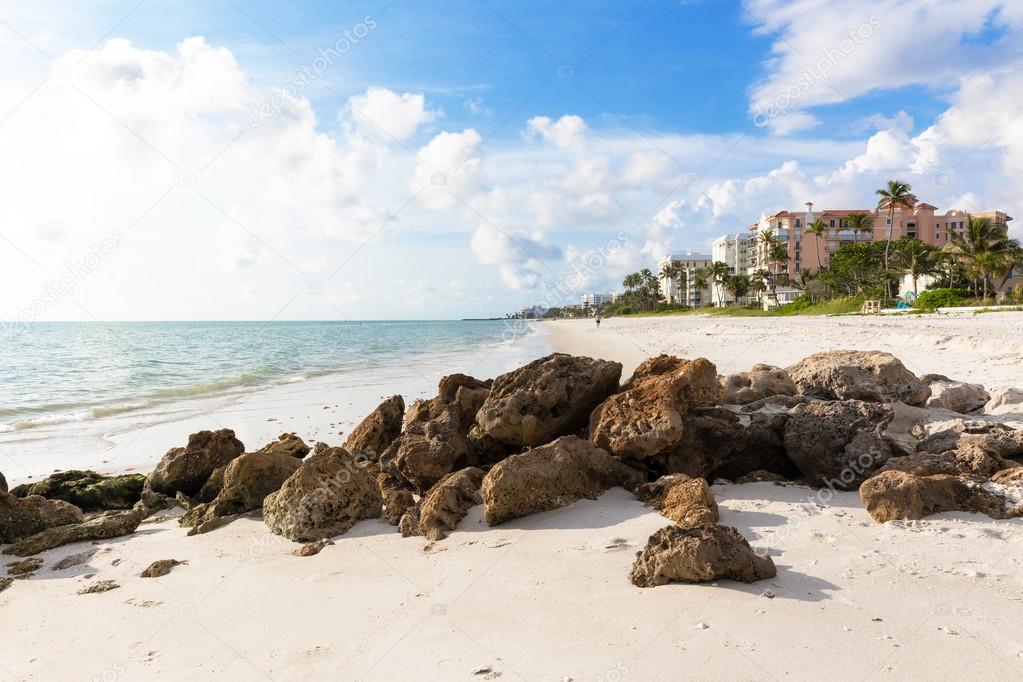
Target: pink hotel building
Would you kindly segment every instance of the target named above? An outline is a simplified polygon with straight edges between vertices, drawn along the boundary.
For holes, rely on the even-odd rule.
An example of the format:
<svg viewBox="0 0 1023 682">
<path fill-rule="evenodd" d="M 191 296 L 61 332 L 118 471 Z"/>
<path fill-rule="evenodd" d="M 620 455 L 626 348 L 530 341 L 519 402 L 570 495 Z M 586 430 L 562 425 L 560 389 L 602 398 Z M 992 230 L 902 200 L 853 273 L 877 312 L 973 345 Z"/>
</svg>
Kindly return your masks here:
<svg viewBox="0 0 1023 682">
<path fill-rule="evenodd" d="M 750 238 L 743 240 L 748 244 L 745 261 L 748 275 L 761 268 L 769 270 L 780 269 L 778 264 L 768 264 L 765 259 L 764 246 L 755 237 L 758 232 L 767 231 L 773 233 L 780 242 L 787 245 L 789 255 L 787 269 L 789 276 L 795 278 L 804 268 L 816 273 L 820 265 L 827 266 L 832 253 L 841 246 L 849 243 L 885 240 L 888 233 L 889 212 L 887 208 L 851 210 L 827 210 L 815 213 L 812 202 L 808 202 L 804 212 L 784 211 L 762 218 L 750 228 Z M 936 207 L 923 202 L 915 202 L 912 208 L 896 207 L 892 229 L 892 240 L 909 235 L 940 248 L 951 242 L 965 231 L 969 215 L 988 217 L 993 223 L 1005 225 L 1013 219 L 1002 211 L 989 211 L 969 213 L 955 208 L 943 214 L 936 214 Z M 865 214 L 873 221 L 873 232 L 859 234 L 847 228 L 847 217 L 855 212 Z M 829 229 L 823 239 L 805 233 L 806 227 L 819 218 Z"/>
</svg>

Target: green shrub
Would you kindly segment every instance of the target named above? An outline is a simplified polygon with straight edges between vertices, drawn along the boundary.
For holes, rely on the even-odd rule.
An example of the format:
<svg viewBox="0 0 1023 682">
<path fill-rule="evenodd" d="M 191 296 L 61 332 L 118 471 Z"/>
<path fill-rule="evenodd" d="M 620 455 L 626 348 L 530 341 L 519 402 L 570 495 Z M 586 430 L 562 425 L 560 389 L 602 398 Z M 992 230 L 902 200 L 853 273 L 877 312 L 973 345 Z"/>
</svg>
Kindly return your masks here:
<svg viewBox="0 0 1023 682">
<path fill-rule="evenodd" d="M 951 307 L 962 306 L 965 299 L 962 292 L 958 290 L 946 288 L 937 288 L 924 291 L 919 294 L 915 302 L 915 307 L 928 310 L 933 310 L 943 307 Z"/>
<path fill-rule="evenodd" d="M 634 312 L 632 307 L 628 306 L 623 306 L 618 309 L 618 315 L 628 315 Z"/>
</svg>

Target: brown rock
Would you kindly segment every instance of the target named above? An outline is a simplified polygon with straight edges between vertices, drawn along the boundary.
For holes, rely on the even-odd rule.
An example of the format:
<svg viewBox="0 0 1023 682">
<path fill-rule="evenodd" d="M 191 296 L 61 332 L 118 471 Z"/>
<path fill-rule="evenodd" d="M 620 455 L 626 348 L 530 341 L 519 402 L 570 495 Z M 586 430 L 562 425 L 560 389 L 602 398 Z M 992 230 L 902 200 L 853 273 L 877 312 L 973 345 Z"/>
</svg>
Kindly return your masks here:
<svg viewBox="0 0 1023 682">
<path fill-rule="evenodd" d="M 279 489 L 283 484 L 301 465 L 301 459 L 291 454 L 279 453 L 257 452 L 243 455 L 235 459 L 225 468 L 223 488 L 212 503 L 213 512 L 219 516 L 243 513 L 261 508 L 266 497 Z"/>
<path fill-rule="evenodd" d="M 257 453 L 276 455 L 278 454 L 291 456 L 300 459 L 304 458 L 310 451 L 309 447 L 302 439 L 293 433 L 282 433 L 277 440 L 267 444 L 258 450 Z"/>
<path fill-rule="evenodd" d="M 719 399 L 722 393 L 715 366 L 705 359 L 685 360 L 665 355 L 646 360 L 640 365 L 622 391 L 610 397 L 593 411 L 590 421 L 590 438 L 594 444 L 620 457 L 636 460 L 660 457 L 680 442 L 684 432 L 684 418 L 694 407 L 710 404 Z"/>
<path fill-rule="evenodd" d="M 35 483 L 18 487 L 12 493 L 19 497 L 36 495 L 53 500 L 62 500 L 74 505 L 84 511 L 119 510 L 131 509 L 139 499 L 146 480 L 142 474 L 130 474 L 115 476 L 103 476 L 93 471 L 69 470 L 53 474 L 42 480 Z"/>
<path fill-rule="evenodd" d="M 468 467 L 446 476 L 429 491 L 420 503 L 406 512 L 399 524 L 399 529 L 404 537 L 415 535 L 423 536 L 432 541 L 442 540 L 447 533 L 455 529 L 471 507 L 483 503 L 480 489 L 484 475 L 483 471 L 475 467 Z"/>
<path fill-rule="evenodd" d="M 18 577 L 27 577 L 43 566 L 43 558 L 34 557 L 18 561 L 6 563 L 8 575 Z"/>
<path fill-rule="evenodd" d="M 865 508 L 874 520 L 880 523 L 892 520 L 917 520 L 938 512 L 957 511 L 980 512 L 996 518 L 1003 518 L 1003 503 L 996 495 L 984 489 L 984 478 L 946 475 L 917 476 L 908 472 L 889 470 L 867 479 L 860 487 L 860 496 Z"/>
<path fill-rule="evenodd" d="M 100 580 L 82 589 L 78 590 L 78 595 L 95 594 L 102 593 L 116 589 L 117 589 L 121 586 L 113 580 Z"/>
<path fill-rule="evenodd" d="M 681 526 L 690 527 L 705 524 L 717 523 L 720 519 L 718 507 L 707 482 L 702 478 L 691 478 L 682 474 L 676 474 L 663 477 L 652 483 L 641 486 L 637 491 L 637 496 L 656 509 L 664 516 Z"/>
<path fill-rule="evenodd" d="M 20 556 L 29 556 L 70 543 L 113 538 L 133 533 L 143 518 L 141 512 L 133 511 L 110 511 L 99 514 L 83 522 L 53 527 L 25 538 L 4 549 L 2 553 Z"/>
<path fill-rule="evenodd" d="M 163 559 L 152 562 L 140 575 L 141 578 L 152 578 L 165 576 L 170 573 L 173 568 L 179 565 L 187 564 L 187 562 L 180 561 L 173 559 Z"/>
<path fill-rule="evenodd" d="M 853 351 L 839 350 L 819 353 L 804 359 L 787 370 L 799 394 L 830 400 L 860 400 L 868 402 L 883 402 L 900 401 L 910 405 L 924 405 L 930 394 L 930 389 L 911 372 L 893 355 L 879 351 Z"/>
<path fill-rule="evenodd" d="M 773 396 L 793 396 L 796 392 L 795 384 L 784 369 L 764 364 L 757 364 L 748 372 L 743 372 L 721 377 L 721 382 L 724 392 L 721 404 L 749 404 Z"/>
<path fill-rule="evenodd" d="M 402 517 L 409 508 L 415 505 L 415 499 L 412 491 L 407 482 L 395 475 L 388 473 L 379 473 L 376 478 L 381 493 L 384 510 L 381 519 L 392 525 L 398 525 Z"/>
<path fill-rule="evenodd" d="M 13 578 L 4 577 L 0 577 L 0 593 L 1 593 L 13 584 L 14 580 Z"/>
<path fill-rule="evenodd" d="M 940 408 L 960 413 L 967 413 L 979 410 L 985 406 L 990 399 L 990 395 L 982 385 L 949 380 L 941 376 L 929 382 L 930 396 L 926 402 L 926 406 L 932 408 Z"/>
<path fill-rule="evenodd" d="M 622 367 L 617 363 L 556 353 L 539 359 L 494 380 L 492 389 L 477 415 L 477 421 L 483 433 L 508 445 L 533 447 L 547 443 L 559 436 L 577 433 L 586 426 L 590 412 L 617 389 Z"/>
<path fill-rule="evenodd" d="M 926 452 L 919 452 L 904 456 L 890 458 L 881 469 L 881 471 L 900 471 L 920 476 L 928 476 L 940 474 L 953 475 L 964 474 L 989 478 L 1002 469 L 1006 469 L 1015 465 L 999 457 L 990 455 L 977 446 L 968 446 L 938 454 Z"/>
<path fill-rule="evenodd" d="M 361 455 L 375 461 L 399 435 L 401 431 L 405 406 L 403 398 L 399 395 L 395 395 L 383 402 L 350 433 L 344 445 L 345 449 L 354 455 Z"/>
<path fill-rule="evenodd" d="M 0 492 L 0 544 L 16 542 L 44 530 L 58 526 L 80 522 L 84 519 L 81 510 L 69 503 L 59 500 L 51 500 L 38 496 L 19 498 L 5 492 Z"/>
<path fill-rule="evenodd" d="M 303 557 L 313 556 L 321 552 L 326 546 L 335 544 L 334 542 L 328 539 L 321 539 L 319 540 L 305 544 L 292 552 L 293 555 Z"/>
<path fill-rule="evenodd" d="M 606 452 L 575 436 L 565 436 L 550 443 L 507 458 L 493 467 L 483 479 L 482 490 L 486 522 L 492 526 L 508 520 L 539 512 L 557 509 L 583 498 L 594 499 L 609 488 L 618 485 L 634 487 L 642 483 L 642 473 L 618 461 Z"/>
<path fill-rule="evenodd" d="M 279 490 L 266 497 L 263 507 L 263 519 L 271 531 L 295 541 L 307 542 L 331 537 L 346 532 L 359 520 L 379 517 L 382 511 L 382 498 L 374 476 L 358 465 L 354 457 L 342 448 L 330 448 L 305 459 L 297 470 L 284 483 Z"/>
<path fill-rule="evenodd" d="M 425 492 L 451 471 L 478 463 L 476 451 L 465 435 L 461 433 L 456 419 L 451 412 L 445 412 L 436 418 L 410 424 L 397 442 L 394 467 L 399 474 L 421 492 Z"/>
<path fill-rule="evenodd" d="M 187 446 L 183 448 L 171 448 L 148 478 L 152 488 L 155 492 L 171 495 L 181 492 L 190 496 L 199 492 L 203 485 L 216 468 L 223 466 L 244 452 L 244 446 L 230 429 L 222 429 L 215 432 L 203 431 L 190 435 Z"/>
<path fill-rule="evenodd" d="M 0 492 L 4 492 L 4 493 L 8 492 L 8 485 L 6 480 L 1 471 L 0 473 Z"/>
<path fill-rule="evenodd" d="M 806 403 L 793 408 L 785 428 L 784 438 L 787 454 L 811 484 L 842 490 L 854 490 L 867 478 L 882 467 L 892 455 L 892 449 L 882 435 L 893 414 L 891 406 L 854 400 Z"/>
<path fill-rule="evenodd" d="M 631 582 L 638 587 L 653 587 L 673 582 L 697 583 L 727 579 L 750 583 L 776 576 L 776 568 L 769 556 L 756 553 L 737 530 L 728 526 L 707 524 L 690 528 L 673 525 L 660 529 L 650 537 L 646 546 L 637 556 L 630 575 Z"/>
</svg>

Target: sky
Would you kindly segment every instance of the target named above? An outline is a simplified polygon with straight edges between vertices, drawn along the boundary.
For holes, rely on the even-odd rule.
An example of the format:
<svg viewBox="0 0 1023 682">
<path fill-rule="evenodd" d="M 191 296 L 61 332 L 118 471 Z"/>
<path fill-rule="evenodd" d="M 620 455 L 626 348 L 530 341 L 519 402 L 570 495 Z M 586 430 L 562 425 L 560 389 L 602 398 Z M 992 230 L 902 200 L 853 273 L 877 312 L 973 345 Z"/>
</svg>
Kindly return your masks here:
<svg viewBox="0 0 1023 682">
<path fill-rule="evenodd" d="M 571 0 L 555 3 L 532 0 L 393 0 L 289 3 L 237 0 L 0 1 L 0 319 L 11 323 L 44 320 L 450 319 L 499 316 L 526 306 L 576 303 L 582 293 L 620 289 L 621 277 L 677 251 L 708 251 L 715 237 L 748 229 L 761 215 L 814 203 L 819 208 L 870 208 L 877 188 L 894 178 L 910 183 L 919 198 L 943 209 L 1000 210 L 1020 216 L 1023 190 L 1023 0 Z"/>
</svg>

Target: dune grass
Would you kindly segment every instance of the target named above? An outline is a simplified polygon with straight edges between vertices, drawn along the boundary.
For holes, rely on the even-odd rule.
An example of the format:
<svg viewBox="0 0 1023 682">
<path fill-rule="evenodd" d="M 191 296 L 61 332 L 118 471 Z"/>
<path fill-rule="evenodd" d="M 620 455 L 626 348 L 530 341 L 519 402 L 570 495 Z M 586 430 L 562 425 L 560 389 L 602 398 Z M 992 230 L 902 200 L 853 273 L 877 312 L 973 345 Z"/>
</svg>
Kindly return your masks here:
<svg viewBox="0 0 1023 682">
<path fill-rule="evenodd" d="M 814 304 L 799 302 L 784 305 L 775 310 L 766 311 L 759 308 L 730 306 L 722 307 L 704 307 L 681 311 L 668 311 L 626 314 L 621 317 L 656 317 L 698 315 L 726 317 L 770 317 L 832 315 L 858 314 L 864 300 L 862 297 L 845 297 Z"/>
</svg>

